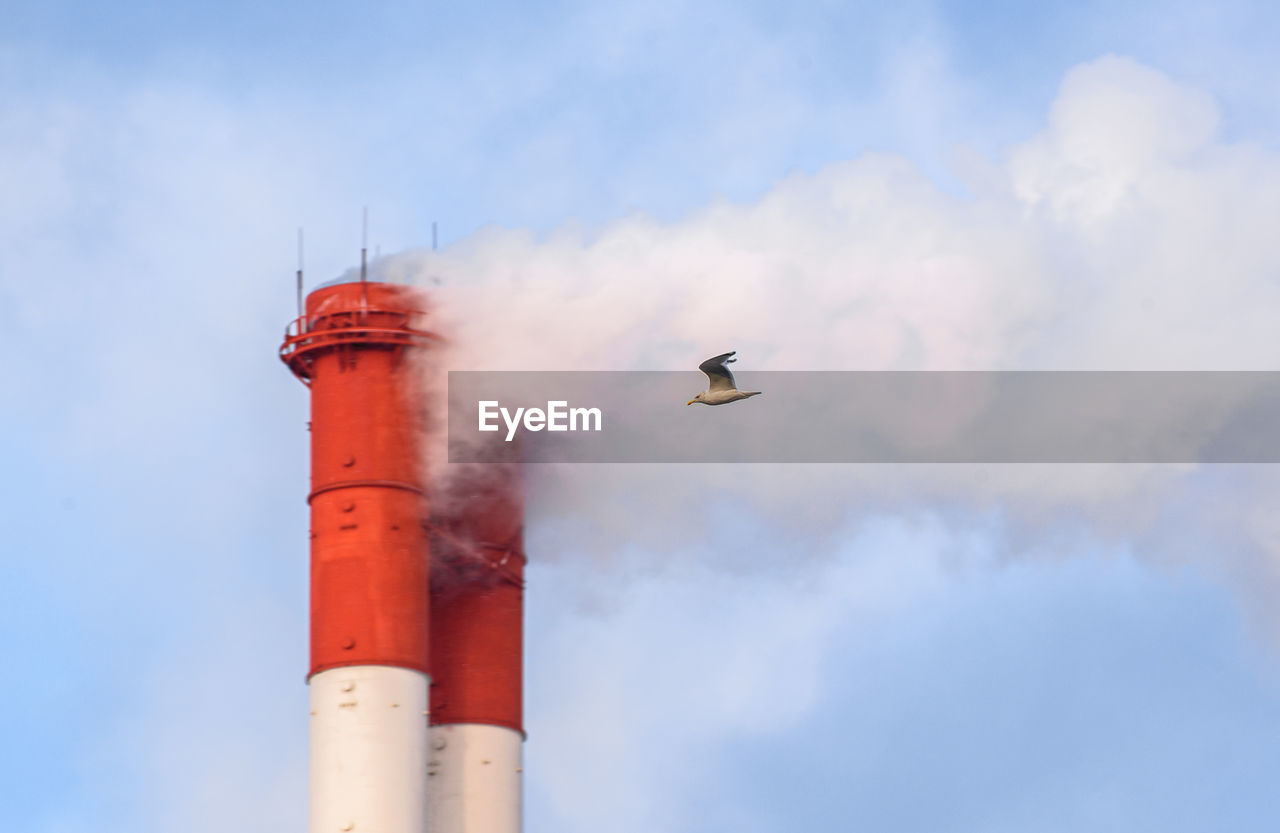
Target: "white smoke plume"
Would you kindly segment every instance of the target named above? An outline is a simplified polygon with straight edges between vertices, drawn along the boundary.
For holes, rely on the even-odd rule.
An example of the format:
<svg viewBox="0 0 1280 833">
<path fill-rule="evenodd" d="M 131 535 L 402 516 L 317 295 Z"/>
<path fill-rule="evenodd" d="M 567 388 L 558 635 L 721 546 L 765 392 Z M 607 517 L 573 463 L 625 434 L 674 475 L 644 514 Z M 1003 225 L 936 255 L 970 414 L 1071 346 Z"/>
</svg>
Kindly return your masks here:
<svg viewBox="0 0 1280 833">
<path fill-rule="evenodd" d="M 976 369 L 1220 370 L 1277 368 L 1280 357 L 1275 321 L 1280 304 L 1280 250 L 1273 242 L 1280 215 L 1280 156 L 1259 147 L 1219 140 L 1217 110 L 1212 99 L 1128 58 L 1104 57 L 1067 74 L 1044 129 L 993 162 L 961 149 L 955 158 L 966 193 L 945 193 L 904 158 L 876 154 L 785 178 L 753 204 L 719 202 L 673 225 L 634 215 L 589 234 L 571 223 L 542 239 L 520 230 L 486 229 L 443 252 L 408 252 L 379 262 L 380 274 L 432 288 L 435 326 L 449 336 L 448 369 L 555 370 L 689 369 L 690 395 L 703 385 L 695 364 L 725 350 L 739 350 L 738 378 L 749 382 L 751 370 Z M 1059 552 L 1086 538 L 1128 540 L 1151 560 L 1216 559 L 1255 585 L 1276 585 L 1276 535 L 1264 507 L 1279 483 L 1268 468 L 1112 465 L 1038 466 L 702 466 L 542 467 L 531 476 L 532 559 L 578 550 L 610 561 L 621 554 L 724 553 L 733 542 L 713 539 L 709 516 L 735 517 L 742 541 L 775 534 L 788 557 L 821 551 L 824 538 L 879 512 L 962 512 L 971 517 L 998 516 L 1009 553 Z"/>
</svg>

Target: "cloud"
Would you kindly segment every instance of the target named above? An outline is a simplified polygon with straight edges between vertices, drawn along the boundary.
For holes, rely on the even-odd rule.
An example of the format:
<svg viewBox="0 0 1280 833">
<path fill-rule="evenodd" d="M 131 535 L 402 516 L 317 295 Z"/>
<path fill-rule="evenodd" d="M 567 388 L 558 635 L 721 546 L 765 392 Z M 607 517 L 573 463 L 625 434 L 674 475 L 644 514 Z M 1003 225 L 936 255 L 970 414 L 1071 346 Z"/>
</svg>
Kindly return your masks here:
<svg viewBox="0 0 1280 833">
<path fill-rule="evenodd" d="M 441 362 L 453 369 L 690 369 L 691 392 L 702 382 L 691 367 L 703 356 L 737 348 L 744 382 L 752 369 L 1272 369 L 1280 358 L 1273 322 L 1280 265 L 1268 219 L 1280 218 L 1280 157 L 1252 145 L 1221 141 L 1213 99 L 1129 58 L 1105 57 L 1069 71 L 1042 129 L 995 160 L 961 154 L 968 193 L 947 193 L 900 156 L 870 154 L 781 180 L 756 201 L 714 203 L 675 223 L 634 214 L 590 234 L 569 225 L 543 235 L 489 228 L 440 253 L 408 252 L 379 264 L 385 274 L 429 283 L 440 306 L 436 320 L 456 346 Z M 1159 577 L 1190 563 L 1203 576 L 1228 576 L 1273 643 L 1280 563 L 1268 507 L 1280 480 L 1266 467 L 1078 465 L 934 467 L 542 467 L 532 475 L 529 550 L 549 582 L 594 563 L 603 579 L 575 591 L 587 617 L 565 613 L 543 637 L 544 666 L 577 669 L 567 695 L 561 675 L 531 682 L 542 779 L 532 800 L 564 829 L 589 829 L 622 817 L 639 829 L 679 829 L 715 788 L 709 779 L 680 793 L 690 768 L 724 766 L 723 745 L 752 736 L 748 714 L 784 727 L 809 725 L 837 684 L 835 636 L 858 630 L 850 621 L 885 604 L 927 604 L 948 597 L 928 589 L 973 569 L 1054 564 L 1130 551 Z M 877 520 L 886 516 L 945 531 L 927 539 L 923 573 L 894 560 L 890 575 L 920 579 L 914 588 L 878 584 L 873 571 L 847 575 L 839 553 L 902 545 L 875 537 Z M 1022 751 L 992 747 L 1013 735 L 952 740 L 993 763 L 975 771 L 971 794 L 993 797 L 1021 770 Z M 1046 748 L 1065 751 L 1063 790 L 1084 795 L 1109 766 L 1088 748 L 1056 737 Z M 1113 797 L 1080 816 L 1179 814 L 1152 798 L 1139 809 Z M 1009 808 L 1010 818 L 1040 819 L 1056 791 L 1032 784 L 1043 798 L 1035 807 Z M 993 811 L 966 799 L 953 795 L 976 826 Z M 1117 775 L 1141 792 L 1164 776 Z M 857 763 L 864 782 L 875 782 L 879 760 Z M 974 559 L 962 543 L 968 534 L 991 556 Z M 1161 735 L 1175 761 L 1181 730 Z M 1170 702 L 1170 722 L 1197 708 Z M 907 720 L 900 708 L 885 708 L 886 720 Z M 807 750 L 828 748 L 818 729 Z M 931 685 L 929 674 L 894 690 Z M 894 739 L 869 727 L 883 750 Z M 725 818 L 716 804 L 697 818 Z M 650 714 L 634 724 L 618 715 Z"/>
<path fill-rule="evenodd" d="M 223 94 L 180 78 L 134 86 L 95 76 L 70 92 L 38 86 L 0 116 L 0 173 L 12 187 L 1 200 L 0 289 L 16 314 L 0 335 L 10 366 L 19 395 L 3 406 L 40 461 L 13 511 L 59 601 L 101 652 L 126 664 L 103 673 L 74 637 L 58 641 L 60 665 L 89 668 L 67 685 L 97 709 L 33 715 L 33 725 L 70 734 L 100 754 L 87 770 L 110 773 L 122 830 L 198 824 L 277 830 L 298 819 L 303 637 L 305 395 L 270 357 L 292 304 L 293 224 L 353 232 L 311 236 L 311 264 L 345 262 L 364 198 L 403 214 L 399 240 L 425 237 L 412 207 L 434 193 L 456 193 L 461 216 L 544 217 L 642 202 L 669 218 L 716 189 L 742 196 L 801 147 L 811 160 L 861 145 L 850 122 L 874 112 L 791 95 L 808 78 L 779 46 L 754 50 L 753 74 L 778 81 L 764 99 L 747 83 L 721 108 L 719 79 L 738 74 L 740 32 L 721 46 L 700 84 L 678 97 L 679 72 L 617 91 L 588 85 L 527 137 L 513 128 L 544 107 L 584 65 L 568 56 L 518 86 L 480 60 L 413 118 L 390 120 L 374 138 L 415 137 L 385 149 L 360 129 L 451 74 L 457 53 L 408 69 L 371 102 L 349 89 L 289 103 L 289 91 L 260 86 Z M 720 349 L 740 349 L 743 368 L 1274 367 L 1276 158 L 1268 149 L 1215 140 L 1203 94 L 1121 59 L 1106 59 L 1073 72 L 1044 131 L 1000 160 L 969 154 L 968 195 L 942 190 L 906 158 L 874 153 L 785 178 L 750 202 L 715 200 L 676 222 L 635 213 L 596 230 L 566 225 L 547 233 L 489 228 L 440 253 L 389 258 L 379 268 L 444 279 L 442 321 L 466 343 L 488 346 L 458 359 L 473 367 L 685 368 Z M 700 557 L 687 578 L 745 597 L 688 622 L 707 631 L 690 639 L 673 620 L 663 631 L 674 663 L 707 690 L 675 728 L 706 731 L 687 744 L 677 730 L 597 786 L 650 820 L 652 796 L 674 782 L 672 757 L 712 755 L 723 739 L 751 731 L 753 713 L 776 709 L 794 726 L 819 705 L 831 633 L 848 626 L 837 605 L 875 606 L 882 597 L 752 587 L 807 558 L 820 579 L 833 542 L 883 513 L 978 518 L 1013 552 L 1055 555 L 1109 537 L 1134 541 L 1148 559 L 1222 561 L 1256 587 L 1274 584 L 1273 523 L 1261 507 L 1278 491 L 1269 472 L 1190 472 L 1112 467 L 913 473 L 822 468 L 649 470 L 599 468 L 589 473 L 547 469 L 533 492 L 531 550 L 552 571 L 594 553 L 609 576 L 579 598 L 544 585 L 539 598 L 620 613 L 584 657 L 620 652 L 592 684 L 601 720 L 636 713 L 635 725 L 602 724 L 599 739 L 558 727 L 573 709 L 549 708 L 540 741 L 561 731 L 593 756 L 553 750 L 536 776 L 571 811 L 582 765 L 601 767 L 610 737 L 625 746 L 672 714 L 664 707 L 642 712 L 610 686 L 651 684 L 620 655 L 631 648 L 657 668 L 668 654 L 651 645 L 631 645 L 664 610 L 660 589 L 645 586 L 624 606 L 621 576 L 655 574 L 689 553 Z M 603 96 L 634 100 L 640 91 L 663 103 L 633 117 L 677 126 L 629 136 L 591 108 Z M 1097 119 L 1153 97 L 1121 132 L 1125 154 L 1101 154 L 1089 137 L 1118 129 Z M 647 52 L 601 45 L 600 65 L 634 81 Z M 704 533 L 706 512 L 738 521 L 731 547 L 714 546 Z M 945 75 L 944 48 L 925 40 L 915 47 L 933 61 L 908 90 Z M 548 661 L 530 684 L 545 693 L 572 664 Z M 573 653 L 581 621 L 549 636 L 561 659 Z M 51 495 L 72 495 L 80 508 L 51 519 L 42 503 Z M 572 42 L 572 34 L 544 49 L 529 37 L 522 68 Z M 730 652 L 725 676 L 699 666 L 719 643 Z M 669 157 L 689 176 L 677 182 L 647 176 Z M 702 46 L 692 38 L 675 43 L 673 66 Z M 675 681 L 656 681 L 671 702 L 683 696 Z M 447 158 L 457 178 L 425 176 Z M 247 684 L 285 693 L 263 704 Z M 66 814 L 62 829 L 101 828 Z M 573 811 L 585 825 L 604 800 Z M 698 593 L 684 588 L 680 604 L 696 609 Z M 243 818 L 218 797 L 237 793 Z M 595 182 L 622 167 L 613 189 Z"/>
<path fill-rule="evenodd" d="M 1220 141 L 1213 99 L 1130 59 L 1108 56 L 1072 69 L 1063 81 L 1044 128 L 996 161 L 969 160 L 975 183 L 969 194 L 946 194 L 902 157 L 872 154 L 781 180 L 756 202 L 713 204 L 676 223 L 629 215 L 590 236 L 570 225 L 541 237 L 521 230 L 486 229 L 443 252 L 409 252 L 383 260 L 380 274 L 434 285 L 435 322 L 454 342 L 440 363 L 452 369 L 690 369 L 691 393 L 702 380 L 691 368 L 703 356 L 737 348 L 744 381 L 753 369 L 1267 369 L 1280 362 L 1271 311 L 1280 307 L 1279 259 L 1266 218 L 1280 216 L 1280 157 L 1252 146 Z M 1243 553 L 1275 588 L 1275 545 L 1233 509 L 1191 498 L 1206 484 L 1244 483 L 1239 512 L 1247 512 L 1271 475 L 1173 466 L 1094 465 L 1042 467 L 590 467 L 536 472 L 531 509 L 549 553 L 586 552 L 606 561 L 634 550 L 661 558 L 723 550 L 705 519 L 726 507 L 752 535 L 792 534 L 819 541 L 853 520 L 885 512 L 947 511 L 998 514 L 1009 553 L 1043 550 L 1041 542 L 1132 541 L 1151 560 L 1202 559 L 1237 570 L 1215 547 L 1186 544 L 1231 541 L 1221 549 Z M 1177 517 L 1162 507 L 1180 500 Z"/>
<path fill-rule="evenodd" d="M 1108 57 L 1074 69 L 1064 81 L 1045 130 L 1009 150 L 1007 162 L 973 166 L 973 192 L 964 196 L 944 193 L 902 156 L 870 154 L 781 180 L 758 200 L 744 203 L 715 202 L 679 222 L 663 223 L 639 214 L 614 222 L 590 237 L 571 224 L 540 237 L 522 230 L 487 228 L 442 253 L 411 252 L 387 259 L 382 268 L 391 276 L 443 279 L 441 325 L 472 350 L 449 357 L 452 368 L 674 369 L 688 367 L 689 357 L 731 342 L 760 369 L 1193 368 L 1272 367 L 1277 352 L 1259 319 L 1239 320 L 1245 299 L 1274 296 L 1275 251 L 1267 243 L 1265 218 L 1275 215 L 1278 158 L 1253 146 L 1215 142 L 1213 100 L 1130 60 Z M 1141 339 L 1095 329 L 1118 314 Z M 1143 291 L 1147 315 L 1130 306 Z M 1199 354 L 1189 355 L 1185 339 L 1195 339 Z"/>
<path fill-rule="evenodd" d="M 1221 766 L 1230 748 L 1258 767 L 1277 757 L 1252 723 L 1268 721 L 1273 693 L 1248 651 L 1239 651 L 1239 619 L 1226 591 L 1193 569 L 1153 571 L 1118 548 L 1099 548 L 1071 561 L 1025 560 L 1001 567 L 981 526 L 935 519 L 881 519 L 845 536 L 820 564 L 802 558 L 809 541 L 795 538 L 778 554 L 792 569 L 745 574 L 700 562 L 669 565 L 662 573 L 603 579 L 571 563 L 534 570 L 530 622 L 542 637 L 529 647 L 530 668 L 550 669 L 530 679 L 529 761 L 531 830 L 772 830 L 840 824 L 879 829 L 1078 829 L 1125 820 L 1161 820 L 1167 829 L 1198 830 L 1217 813 L 1266 814 L 1270 793 L 1264 781 Z M 565 586 L 609 600 L 599 610 L 564 609 Z M 1222 791 L 1235 798 L 1228 808 L 1213 797 Z"/>
<path fill-rule="evenodd" d="M 1049 129 L 1014 151 L 1009 167 L 1015 193 L 1023 203 L 1034 206 L 1046 200 L 1059 214 L 1073 214 L 1086 221 L 1106 217 L 1145 178 L 1188 168 L 1197 152 L 1206 149 L 1217 133 L 1219 118 L 1216 106 L 1209 94 L 1177 85 L 1163 74 L 1129 59 L 1109 56 L 1070 70 L 1049 113 Z"/>
<path fill-rule="evenodd" d="M 533 600 L 531 615 L 543 637 L 530 650 L 531 664 L 564 669 L 573 683 L 565 686 L 565 676 L 533 678 L 529 693 L 532 708 L 529 729 L 539 746 L 530 748 L 531 764 L 547 773 L 537 787 L 548 807 L 542 823 L 583 830 L 596 828 L 608 818 L 617 830 L 680 830 L 690 825 L 690 807 L 709 802 L 694 815 L 709 813 L 721 802 L 714 762 L 721 743 L 779 737 L 800 727 L 822 700 L 832 674 L 826 665 L 836 633 L 911 609 L 943 586 L 932 558 L 903 540 L 896 530 L 878 529 L 848 547 L 870 553 L 880 545 L 880 557 L 845 559 L 816 570 L 802 568 L 783 581 L 734 574 L 699 562 L 656 575 L 632 576 L 624 596 L 604 583 L 611 604 L 596 612 L 548 610 L 545 601 Z M 585 582 L 581 567 L 566 565 L 536 573 L 541 582 L 579 586 Z M 943 538 L 936 529 L 921 535 L 937 542 Z"/>
</svg>

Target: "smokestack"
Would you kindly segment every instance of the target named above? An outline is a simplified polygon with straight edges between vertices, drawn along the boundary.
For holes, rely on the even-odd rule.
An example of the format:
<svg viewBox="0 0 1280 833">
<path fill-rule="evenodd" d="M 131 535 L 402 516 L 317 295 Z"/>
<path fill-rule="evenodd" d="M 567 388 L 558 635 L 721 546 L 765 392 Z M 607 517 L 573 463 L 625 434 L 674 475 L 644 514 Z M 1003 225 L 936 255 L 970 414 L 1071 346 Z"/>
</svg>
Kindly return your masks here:
<svg viewBox="0 0 1280 833">
<path fill-rule="evenodd" d="M 421 299 L 411 288 L 364 279 L 322 287 L 307 295 L 305 311 L 287 330 L 280 357 L 311 390 L 311 581 L 309 830 L 402 833 L 520 833 L 521 824 L 522 741 L 523 500 L 518 470 L 495 465 L 452 471 L 447 487 L 433 495 L 424 469 L 427 407 L 420 358 L 439 338 L 421 328 Z"/>
<path fill-rule="evenodd" d="M 432 530 L 431 650 L 434 679 L 431 691 L 430 826 L 431 833 L 520 833 L 522 811 L 522 639 L 524 558 L 522 484 L 516 466 L 484 465 L 463 467 L 449 479 L 447 497 L 437 503 Z"/>
<path fill-rule="evenodd" d="M 402 286 L 359 282 L 319 288 L 308 295 L 305 314 L 288 329 L 280 357 L 311 390 L 312 475 L 309 502 L 311 509 L 310 749 L 309 831 L 423 832 L 427 813 L 425 792 L 429 687 L 429 547 L 424 523 L 426 487 L 420 470 L 424 435 L 417 372 L 409 354 L 429 346 L 434 336 L 413 327 L 416 311 L 411 292 Z"/>
</svg>

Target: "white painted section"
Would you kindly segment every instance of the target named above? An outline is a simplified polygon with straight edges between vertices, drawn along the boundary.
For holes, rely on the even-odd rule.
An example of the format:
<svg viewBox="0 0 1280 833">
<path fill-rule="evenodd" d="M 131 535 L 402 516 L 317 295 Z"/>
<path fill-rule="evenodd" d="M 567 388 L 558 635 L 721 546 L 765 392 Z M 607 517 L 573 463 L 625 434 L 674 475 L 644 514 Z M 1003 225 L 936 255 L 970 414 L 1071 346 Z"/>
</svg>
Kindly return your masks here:
<svg viewBox="0 0 1280 833">
<path fill-rule="evenodd" d="M 321 671 L 310 678 L 310 760 L 309 833 L 424 833 L 427 829 L 428 676 L 418 671 L 388 666 L 350 666 Z"/>
<path fill-rule="evenodd" d="M 512 729 L 484 724 L 452 724 L 430 727 L 430 833 L 519 833 L 522 826 L 522 734 Z"/>
</svg>

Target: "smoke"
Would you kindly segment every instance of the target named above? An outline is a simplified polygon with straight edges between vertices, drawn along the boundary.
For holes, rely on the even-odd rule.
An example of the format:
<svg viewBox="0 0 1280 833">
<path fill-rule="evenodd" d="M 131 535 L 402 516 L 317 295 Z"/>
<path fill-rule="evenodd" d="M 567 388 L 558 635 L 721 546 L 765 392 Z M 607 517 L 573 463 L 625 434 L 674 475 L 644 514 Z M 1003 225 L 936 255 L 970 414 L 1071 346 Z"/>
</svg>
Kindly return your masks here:
<svg viewBox="0 0 1280 833">
<path fill-rule="evenodd" d="M 872 154 L 781 180 L 756 203 L 717 202 L 675 224 L 632 215 L 592 232 L 570 223 L 546 236 L 490 227 L 443 252 L 409 252 L 382 260 L 381 274 L 433 288 L 433 323 L 451 341 L 436 369 L 540 370 L 689 369 L 690 395 L 704 384 L 695 364 L 725 350 L 739 350 L 738 376 L 749 386 L 751 370 L 969 369 L 1272 369 L 1280 358 L 1273 311 L 1280 308 L 1280 252 L 1272 242 L 1280 210 L 1280 157 L 1259 147 L 1218 140 L 1216 105 L 1207 95 L 1126 58 L 1105 57 L 1072 70 L 1063 82 L 1043 129 L 994 162 L 960 148 L 955 163 L 966 192 L 948 194 L 902 157 Z M 722 558 L 738 544 L 774 537 L 785 552 L 823 553 L 825 543 L 880 512 L 995 519 L 1007 554 L 1060 553 L 1097 540 L 1128 541 L 1153 561 L 1214 560 L 1257 585 L 1276 586 L 1274 522 L 1259 506 L 1278 484 L 1268 468 L 1116 465 L 1032 466 L 703 466 L 539 466 L 529 475 L 535 559 L 572 553 L 612 563 L 631 554 L 648 559 L 680 553 Z"/>
</svg>

